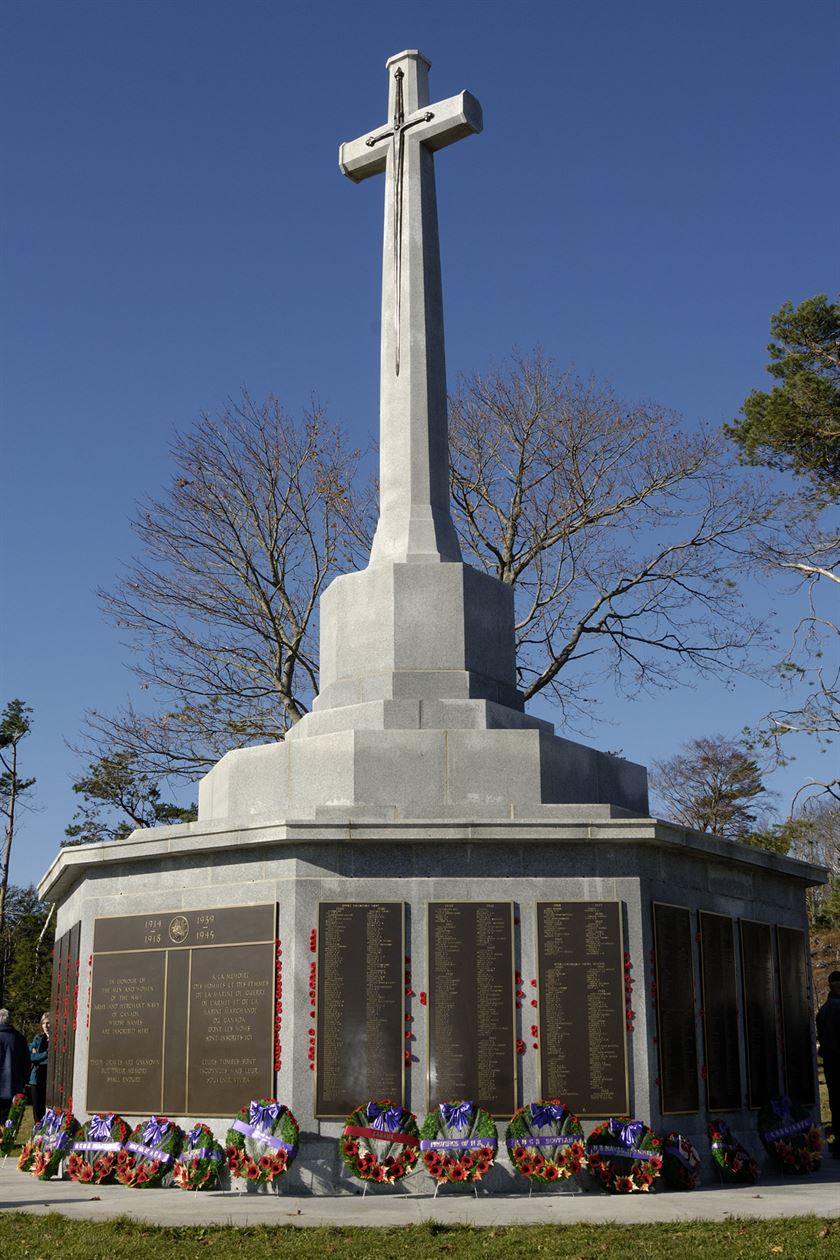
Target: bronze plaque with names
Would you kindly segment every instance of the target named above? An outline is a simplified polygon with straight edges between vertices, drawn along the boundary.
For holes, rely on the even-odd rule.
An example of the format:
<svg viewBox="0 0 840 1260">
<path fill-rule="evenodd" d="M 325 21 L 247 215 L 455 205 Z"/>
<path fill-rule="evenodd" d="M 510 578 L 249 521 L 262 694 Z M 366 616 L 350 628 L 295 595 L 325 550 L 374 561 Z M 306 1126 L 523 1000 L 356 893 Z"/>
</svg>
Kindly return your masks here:
<svg viewBox="0 0 840 1260">
<path fill-rule="evenodd" d="M 78 921 L 73 927 L 56 939 L 53 951 L 53 971 L 50 1007 L 51 1019 L 49 1054 L 47 1064 L 46 1101 L 49 1106 L 72 1109 L 72 1098 L 78 999 L 80 933 L 81 925 Z"/>
<path fill-rule="evenodd" d="M 805 934 L 802 930 L 777 926 L 777 940 L 779 960 L 779 979 L 783 1040 L 783 1061 L 786 1093 L 801 1103 L 812 1106 L 815 1101 L 814 1067 L 811 1016 L 809 1008 Z"/>
<path fill-rule="evenodd" d="M 430 1109 L 449 1099 L 471 1100 L 495 1116 L 509 1117 L 516 1109 L 515 999 L 512 902 L 430 902 L 428 908 L 427 935 L 428 995 L 428 1050 L 427 1095 Z"/>
<path fill-rule="evenodd" d="M 734 924 L 731 917 L 701 910 L 700 915 L 703 1027 L 705 1052 L 707 1108 L 714 1112 L 740 1109 L 742 1105 L 742 1089 Z"/>
<path fill-rule="evenodd" d="M 404 902 L 323 902 L 319 904 L 318 930 L 315 1115 L 320 1118 L 341 1118 L 369 1099 L 388 1098 L 401 1105 L 404 1099 L 405 1005 L 405 947 Z"/>
<path fill-rule="evenodd" d="M 540 1094 L 545 1098 L 559 1097 L 576 1114 L 595 1117 L 627 1114 L 629 1106 L 625 1029 L 622 911 L 621 902 L 569 901 L 537 904 L 537 937 L 540 1016 Z"/>
<path fill-rule="evenodd" d="M 274 1076 L 275 905 L 261 905 L 97 919 L 94 928 L 94 952 L 92 962 L 87 1111 L 115 1111 L 130 1114 L 224 1114 L 238 1108 L 243 1091 L 253 1097 L 272 1095 Z"/>
<path fill-rule="evenodd" d="M 691 914 L 689 908 L 660 903 L 653 903 L 655 957 L 657 1037 L 660 1085 L 660 1104 L 662 1115 L 691 1113 L 699 1110 L 699 1092 L 694 978 L 693 969 L 693 937 Z"/>
<path fill-rule="evenodd" d="M 757 1109 L 779 1095 L 779 1065 L 775 997 L 775 984 L 771 928 L 769 923 L 740 919 L 740 934 L 745 1016 L 747 1060 L 748 1106 L 752 1109 Z"/>
</svg>

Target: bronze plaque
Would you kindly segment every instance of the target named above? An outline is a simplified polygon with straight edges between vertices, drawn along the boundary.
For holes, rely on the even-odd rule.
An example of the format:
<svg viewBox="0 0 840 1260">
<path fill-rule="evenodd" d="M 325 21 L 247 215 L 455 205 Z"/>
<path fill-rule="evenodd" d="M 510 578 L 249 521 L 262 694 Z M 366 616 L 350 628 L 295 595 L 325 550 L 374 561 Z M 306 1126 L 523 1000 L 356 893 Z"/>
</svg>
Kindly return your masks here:
<svg viewBox="0 0 840 1260">
<path fill-rule="evenodd" d="M 742 1104 L 742 1089 L 735 950 L 734 923 L 729 916 L 700 911 L 703 1027 L 707 1083 L 706 1088 L 708 1110 L 715 1112 L 741 1109 Z"/>
<path fill-rule="evenodd" d="M 786 1093 L 800 1103 L 812 1106 L 815 1101 L 813 1048 L 811 1016 L 809 1007 L 805 933 L 801 930 L 778 926 L 777 939 L 779 959 L 779 979 L 783 1040 L 783 1061 Z"/>
<path fill-rule="evenodd" d="M 748 1107 L 757 1109 L 779 1095 L 779 1065 L 775 1000 L 775 979 L 774 975 L 771 926 L 766 923 L 740 919 L 740 933 L 745 1015 L 748 1089 Z"/>
<path fill-rule="evenodd" d="M 663 1115 L 696 1112 L 699 1108 L 699 1094 L 691 913 L 688 908 L 654 902 L 653 909 L 655 953 L 657 1037 L 660 1086 L 660 1107 Z"/>
<path fill-rule="evenodd" d="M 238 1109 L 248 1098 L 273 1094 L 275 947 L 275 908 L 273 904 L 96 919 L 94 934 L 87 1110 L 175 1114 L 226 1114 Z"/>
<path fill-rule="evenodd" d="M 471 1100 L 496 1116 L 510 1117 L 516 1108 L 515 991 L 513 945 L 513 905 L 509 902 L 433 902 L 428 905 L 428 1103 L 430 1108 L 450 1099 Z"/>
<path fill-rule="evenodd" d="M 341 1118 L 370 1099 L 387 1098 L 402 1105 L 404 1097 L 405 1008 L 404 911 L 403 902 L 321 902 L 319 908 L 317 985 L 316 1084 L 315 1115 L 324 1118 Z"/>
<path fill-rule="evenodd" d="M 53 953 L 53 968 L 50 1009 L 51 1015 L 50 1045 L 47 1066 L 46 1099 L 48 1105 L 72 1109 L 72 1096 L 78 1000 L 80 923 L 76 924 L 55 941 Z"/>
<path fill-rule="evenodd" d="M 540 1094 L 546 1098 L 559 1097 L 578 1115 L 597 1117 L 626 1114 L 629 1109 L 625 1024 L 622 922 L 620 902 L 572 901 L 537 904 L 537 937 L 540 1025 Z"/>
</svg>

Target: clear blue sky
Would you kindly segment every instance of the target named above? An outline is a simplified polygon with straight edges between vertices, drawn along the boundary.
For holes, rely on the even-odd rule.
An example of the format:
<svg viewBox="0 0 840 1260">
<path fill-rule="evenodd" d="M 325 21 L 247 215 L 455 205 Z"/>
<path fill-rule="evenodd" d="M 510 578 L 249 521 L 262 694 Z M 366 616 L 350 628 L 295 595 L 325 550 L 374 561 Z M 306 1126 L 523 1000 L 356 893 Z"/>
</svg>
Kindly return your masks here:
<svg viewBox="0 0 840 1260">
<path fill-rule="evenodd" d="M 434 96 L 469 88 L 484 105 L 485 132 L 437 158 L 450 378 L 540 343 L 559 361 L 610 380 L 628 399 L 649 398 L 717 424 L 731 418 L 763 375 L 769 316 L 782 302 L 836 289 L 838 181 L 835 134 L 840 9 L 834 0 L 787 1 L 465 0 L 417 4 L 227 0 L 5 0 L 0 9 L 3 183 L 0 357 L 2 413 L 2 639 L 0 701 L 19 695 L 34 707 L 35 731 L 25 745 L 25 770 L 38 776 L 37 807 L 22 824 L 11 866 L 14 882 L 36 880 L 55 852 L 75 804 L 69 785 L 81 769 L 63 741 L 75 738 L 88 705 L 108 710 L 133 693 L 126 652 L 94 598 L 135 549 L 129 523 L 136 501 L 167 483 L 171 434 L 246 386 L 258 399 L 273 390 L 294 410 L 316 393 L 362 444 L 375 433 L 382 181 L 354 187 L 337 171 L 337 145 L 385 119 L 387 55 L 417 46 L 431 59 Z M 713 686 L 633 703 L 607 696 L 592 741 L 642 761 L 670 754 L 685 735 L 738 731 L 773 701 L 767 685 L 743 682 L 730 692 Z M 820 763 L 807 747 L 777 784 L 784 797 Z"/>
</svg>

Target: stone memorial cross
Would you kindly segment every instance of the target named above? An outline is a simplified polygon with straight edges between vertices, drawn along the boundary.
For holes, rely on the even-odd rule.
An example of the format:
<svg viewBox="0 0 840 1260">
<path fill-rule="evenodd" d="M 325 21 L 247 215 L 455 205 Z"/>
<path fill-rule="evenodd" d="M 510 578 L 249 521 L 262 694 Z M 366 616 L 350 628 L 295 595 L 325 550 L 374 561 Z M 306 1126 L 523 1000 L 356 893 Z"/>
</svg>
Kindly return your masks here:
<svg viewBox="0 0 840 1260">
<path fill-rule="evenodd" d="M 467 91 L 430 105 L 428 87 L 429 61 L 416 50 L 407 50 L 389 58 L 389 125 L 340 146 L 339 167 L 355 183 L 384 171 L 386 178 L 382 298 L 380 416 L 380 515 L 369 562 L 458 562 L 462 558 L 449 507 L 447 407 L 441 276 L 433 152 L 482 129 L 481 106 Z"/>
</svg>

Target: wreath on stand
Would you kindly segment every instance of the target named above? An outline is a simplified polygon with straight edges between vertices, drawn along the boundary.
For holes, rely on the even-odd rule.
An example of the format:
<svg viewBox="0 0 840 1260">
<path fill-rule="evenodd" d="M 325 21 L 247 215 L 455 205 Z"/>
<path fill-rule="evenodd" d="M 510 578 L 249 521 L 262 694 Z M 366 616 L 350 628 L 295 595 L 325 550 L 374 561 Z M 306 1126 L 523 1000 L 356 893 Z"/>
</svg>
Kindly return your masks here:
<svg viewBox="0 0 840 1260">
<path fill-rule="evenodd" d="M 721 1178 L 749 1185 L 755 1184 L 761 1175 L 758 1163 L 734 1137 L 727 1123 L 721 1120 L 709 1121 L 708 1127 L 713 1161 Z"/>
<path fill-rule="evenodd" d="M 161 1185 L 172 1172 L 183 1142 L 183 1132 L 173 1121 L 165 1117 L 153 1115 L 135 1127 L 123 1148 L 117 1155 L 116 1177 L 119 1183 L 128 1187 L 149 1188 Z"/>
<path fill-rule="evenodd" d="M 394 1184 L 414 1170 L 417 1163 L 420 1138 L 415 1116 L 409 1111 L 385 1098 L 357 1107 L 347 1118 L 339 1141 L 339 1149 L 343 1162 L 352 1175 L 369 1182 Z"/>
<path fill-rule="evenodd" d="M 13 1097 L 8 1115 L 0 1132 L 0 1153 L 4 1158 L 9 1155 L 16 1141 L 26 1108 L 26 1097 L 24 1093 L 18 1093 Z"/>
<path fill-rule="evenodd" d="M 65 1155 L 67 1145 L 80 1127 L 71 1112 L 58 1108 L 47 1108 L 40 1122 L 33 1125 L 30 1140 L 23 1146 L 17 1167 L 42 1180 L 47 1180 L 55 1176 Z"/>
<path fill-rule="evenodd" d="M 584 1134 L 578 1118 L 558 1098 L 531 1103 L 516 1111 L 507 1127 L 506 1142 L 514 1169 L 530 1180 L 547 1183 L 568 1178 L 581 1172 L 586 1164 Z"/>
<path fill-rule="evenodd" d="M 226 1152 L 231 1174 L 257 1184 L 270 1183 L 287 1171 L 296 1157 L 299 1140 L 299 1127 L 293 1114 L 275 1099 L 261 1099 L 252 1101 L 241 1109 L 228 1130 L 226 1138 Z"/>
<path fill-rule="evenodd" d="M 196 1123 L 186 1136 L 185 1143 L 175 1163 L 173 1184 L 183 1190 L 200 1190 L 216 1188 L 219 1182 L 219 1173 L 226 1160 L 225 1152 L 214 1136 L 209 1126 L 203 1123 Z"/>
<path fill-rule="evenodd" d="M 625 1116 L 607 1120 L 592 1131 L 586 1143 L 587 1164 L 590 1174 L 608 1190 L 620 1193 L 647 1192 L 662 1169 L 661 1142 L 643 1122 Z"/>
<path fill-rule="evenodd" d="M 67 1165 L 67 1172 L 70 1179 L 77 1182 L 98 1184 L 111 1180 L 116 1171 L 117 1160 L 130 1131 L 129 1125 L 116 1113 L 96 1113 L 84 1124 L 80 1137 L 72 1143 Z"/>
<path fill-rule="evenodd" d="M 470 1101 L 454 1101 L 442 1104 L 426 1116 L 420 1131 L 420 1147 L 426 1171 L 439 1185 L 448 1182 L 477 1182 L 492 1168 L 496 1156 L 498 1140 L 495 1122 L 488 1112 Z"/>
<path fill-rule="evenodd" d="M 820 1170 L 822 1154 L 822 1137 L 808 1110 L 788 1097 L 784 1096 L 778 1099 L 773 1099 L 759 1113 L 758 1127 L 762 1142 L 770 1155 L 780 1164 L 784 1171 L 806 1174 Z"/>
<path fill-rule="evenodd" d="M 677 1190 L 694 1190 L 699 1183 L 700 1165 L 701 1161 L 699 1153 L 690 1140 L 676 1131 L 668 1132 L 664 1142 L 662 1170 L 664 1178 L 670 1187 Z"/>
</svg>

